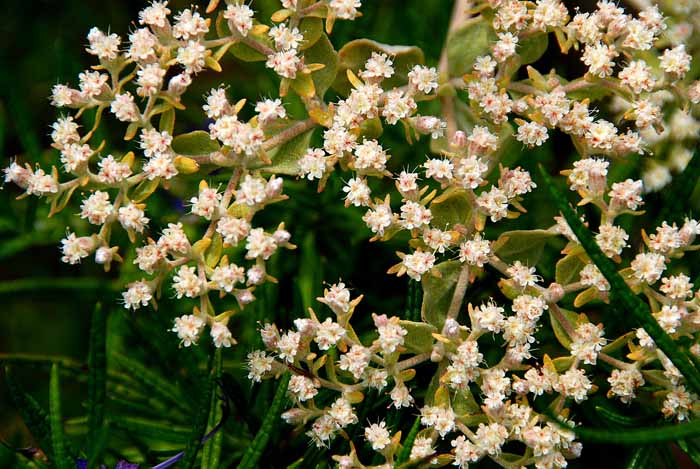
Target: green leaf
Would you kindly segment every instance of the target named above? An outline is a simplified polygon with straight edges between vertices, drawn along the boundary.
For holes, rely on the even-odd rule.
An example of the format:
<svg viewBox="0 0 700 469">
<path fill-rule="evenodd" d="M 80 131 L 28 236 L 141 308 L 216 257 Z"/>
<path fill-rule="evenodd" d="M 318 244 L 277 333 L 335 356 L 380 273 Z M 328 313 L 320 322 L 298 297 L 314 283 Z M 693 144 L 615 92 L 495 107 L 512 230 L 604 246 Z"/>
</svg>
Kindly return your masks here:
<svg viewBox="0 0 700 469">
<path fill-rule="evenodd" d="M 430 208 L 433 217 L 431 224 L 434 226 L 444 230 L 452 229 L 457 224 L 466 224 L 473 209 L 465 190 L 458 189 L 458 190 L 449 191 L 432 201 Z"/>
<path fill-rule="evenodd" d="M 642 446 L 635 449 L 625 467 L 627 469 L 644 469 L 648 468 L 647 462 L 648 463 L 654 451 L 654 446 Z"/>
<path fill-rule="evenodd" d="M 700 466 L 700 448 L 692 440 L 688 439 L 681 439 L 677 441 L 678 446 L 688 455 L 696 466 Z"/>
<path fill-rule="evenodd" d="M 179 135 L 174 137 L 171 144 L 172 149 L 176 154 L 188 156 L 207 155 L 219 151 L 220 147 L 217 141 L 211 139 L 209 133 L 201 130 L 197 130 L 189 133 Z"/>
<path fill-rule="evenodd" d="M 434 340 L 432 333 L 437 332 L 437 330 L 433 325 L 422 322 L 416 322 L 404 320 L 399 321 L 400 326 L 407 330 L 407 334 L 404 338 L 404 345 L 409 351 L 418 354 L 431 352 Z"/>
<path fill-rule="evenodd" d="M 61 410 L 61 404 L 59 372 L 58 364 L 54 364 L 51 369 L 50 377 L 49 400 L 49 418 L 51 441 L 53 456 L 53 462 L 58 469 L 71 469 L 73 464 L 67 450 L 63 425 Z"/>
<path fill-rule="evenodd" d="M 224 431 L 220 430 L 205 443 L 202 452 L 202 469 L 219 469 L 220 461 Z M 207 427 L 207 432 L 211 431 L 221 419 L 223 413 L 218 393 L 218 388 L 214 386 L 211 391 L 210 401 L 209 420 Z M 215 361 L 213 369 L 213 375 L 214 381 L 221 380 L 223 362 L 221 349 L 217 349 L 215 357 Z"/>
<path fill-rule="evenodd" d="M 319 18 L 309 17 L 304 17 L 299 24 L 299 29 L 303 37 L 303 39 L 300 45 L 300 50 L 307 50 L 316 44 L 323 34 L 323 20 Z M 307 61 L 306 61 L 306 63 L 312 63 Z"/>
<path fill-rule="evenodd" d="M 573 283 L 579 280 L 580 272 L 588 263 L 581 252 L 571 252 L 557 262 L 555 272 L 555 282 L 563 286 Z"/>
<path fill-rule="evenodd" d="M 554 184 L 550 175 L 540 165 L 540 172 L 551 194 L 554 201 L 591 260 L 593 261 L 611 286 L 610 294 L 613 302 L 619 302 L 620 306 L 624 308 L 636 324 L 644 328 L 658 346 L 669 358 L 684 377 L 690 389 L 694 392 L 700 394 L 700 374 L 688 357 L 678 348 L 672 339 L 660 326 L 651 313 L 648 306 L 640 299 L 634 293 L 617 270 L 616 265 L 604 255 L 591 233 L 583 224 L 576 213 L 567 202 L 564 196 Z"/>
<path fill-rule="evenodd" d="M 548 311 L 552 328 L 557 339 L 562 346 L 569 350 L 571 349 L 571 345 L 573 338 L 569 336 L 565 327 L 561 322 L 566 321 L 569 325 L 575 329 L 580 322 L 579 316 L 574 312 L 562 308 L 558 308 L 557 305 L 550 307 Z"/>
<path fill-rule="evenodd" d="M 280 414 L 286 400 L 286 393 L 290 377 L 290 373 L 285 373 L 279 383 L 272 402 L 260 428 L 254 439 L 251 443 L 243 457 L 238 467 L 240 469 L 252 469 L 258 467 L 258 462 L 267 446 L 273 427 L 280 418 Z"/>
<path fill-rule="evenodd" d="M 133 202 L 138 203 L 143 201 L 152 195 L 158 187 L 160 182 L 160 178 L 154 178 L 153 180 L 145 179 L 138 184 L 132 191 L 129 197 Z"/>
<path fill-rule="evenodd" d="M 139 417 L 121 416 L 112 421 L 113 426 L 126 432 L 128 435 L 149 441 L 157 441 L 169 443 L 175 445 L 185 445 L 189 440 L 191 429 L 187 427 L 175 425 L 169 422 L 158 422 Z"/>
<path fill-rule="evenodd" d="M 189 438 L 180 466 L 186 469 L 191 469 L 195 463 L 197 454 L 201 446 L 201 441 L 205 433 L 209 419 L 211 398 L 214 387 L 214 382 L 216 375 L 213 365 L 215 361 L 220 361 L 220 349 L 216 349 L 216 351 L 211 357 L 207 368 L 208 372 L 206 375 L 201 377 L 200 393 L 198 405 L 195 409 L 194 421 Z"/>
<path fill-rule="evenodd" d="M 92 317 L 90 335 L 90 346 L 88 360 L 88 403 L 89 407 L 88 426 L 88 437 L 87 448 L 88 460 L 92 462 L 96 461 L 99 455 L 97 449 L 97 439 L 100 434 L 104 424 L 106 389 L 106 324 L 107 314 L 102 311 L 101 304 L 97 302 Z"/>
<path fill-rule="evenodd" d="M 396 463 L 399 464 L 403 463 L 409 460 L 410 454 L 415 440 L 417 436 L 421 426 L 420 420 L 421 420 L 419 415 L 415 420 L 407 436 L 403 443 L 402 448 L 397 458 Z"/>
<path fill-rule="evenodd" d="M 356 74 L 363 69 L 372 52 L 385 53 L 393 58 L 395 74 L 381 83 L 387 89 L 404 85 L 408 80 L 408 73 L 415 64 L 424 64 L 424 56 L 421 48 L 410 46 L 396 46 L 388 45 L 367 39 L 357 39 L 345 44 L 338 53 L 339 59 L 339 72 L 332 86 L 337 91 L 343 95 L 348 95 L 352 87 L 347 77 L 346 70 L 350 69 Z"/>
<path fill-rule="evenodd" d="M 315 87 L 316 95 L 322 98 L 333 83 L 338 72 L 338 66 L 339 62 L 338 55 L 326 34 L 322 34 L 313 46 L 305 51 L 304 56 L 306 64 L 320 63 L 326 65 L 323 69 L 313 72 L 311 76 Z"/>
<path fill-rule="evenodd" d="M 25 392 L 19 383 L 15 380 L 14 373 L 10 367 L 6 365 L 5 370 L 5 378 L 9 393 L 15 407 L 19 411 L 23 421 L 29 430 L 32 436 L 41 448 L 47 455 L 49 459 L 53 459 L 53 454 L 51 440 L 51 431 L 48 414 L 37 402 L 33 397 Z"/>
<path fill-rule="evenodd" d="M 423 290 L 423 300 L 421 310 L 421 318 L 441 331 L 445 320 L 462 266 L 460 262 L 456 260 L 450 260 L 436 265 L 433 269 L 441 274 L 440 279 L 430 274 L 424 275 L 422 280 Z"/>
<path fill-rule="evenodd" d="M 169 107 L 168 109 L 161 114 L 159 121 L 159 130 L 168 132 L 168 134 L 172 135 L 174 131 L 175 117 L 176 119 L 175 110 L 173 107 Z"/>
<path fill-rule="evenodd" d="M 166 401 L 184 411 L 189 413 L 189 407 L 184 403 L 188 401 L 179 390 L 175 384 L 167 381 L 157 374 L 145 367 L 139 362 L 130 359 L 118 353 L 109 354 L 115 365 L 121 368 L 132 378 L 143 385 L 150 393 Z"/>
<path fill-rule="evenodd" d="M 495 43 L 498 39 L 489 21 L 481 17 L 475 20 L 469 20 L 461 27 L 455 30 L 447 39 L 447 53 L 449 77 L 460 77 L 464 74 L 472 71 L 474 62 L 477 57 L 489 53 L 491 45 Z"/>
<path fill-rule="evenodd" d="M 543 253 L 547 240 L 557 235 L 547 230 L 536 229 L 538 230 L 520 230 L 510 231 L 502 233 L 492 246 L 493 252 L 499 256 L 504 262 L 511 263 L 518 260 L 529 266 L 536 265 Z"/>
<path fill-rule="evenodd" d="M 537 61 L 547 50 L 549 42 L 547 33 L 543 33 L 530 36 L 522 40 L 517 46 L 516 52 L 521 61 L 522 65 L 530 64 Z"/>
<path fill-rule="evenodd" d="M 309 130 L 290 140 L 277 148 L 271 155 L 272 164 L 261 168 L 262 171 L 273 174 L 296 175 L 299 173 L 299 166 L 298 162 L 305 153 L 309 146 L 313 130 Z"/>
<path fill-rule="evenodd" d="M 677 440 L 683 438 L 695 437 L 700 436 L 700 421 L 691 421 L 687 423 L 671 425 L 659 425 L 643 428 L 625 428 L 624 432 L 618 429 L 614 430 L 607 430 L 578 427 L 566 427 L 576 433 L 579 439 L 583 441 L 604 443 L 616 445 L 637 445 L 655 443 Z"/>
</svg>

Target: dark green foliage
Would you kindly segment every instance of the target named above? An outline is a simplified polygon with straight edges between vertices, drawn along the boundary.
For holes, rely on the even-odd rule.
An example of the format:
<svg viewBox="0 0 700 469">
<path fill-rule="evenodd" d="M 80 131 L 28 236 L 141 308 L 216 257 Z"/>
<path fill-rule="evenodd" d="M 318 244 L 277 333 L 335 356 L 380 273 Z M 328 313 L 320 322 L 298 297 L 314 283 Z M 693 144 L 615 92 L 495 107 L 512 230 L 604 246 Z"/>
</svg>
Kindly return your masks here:
<svg viewBox="0 0 700 469">
<path fill-rule="evenodd" d="M 262 424 L 255 437 L 250 445 L 238 467 L 241 469 L 250 469 L 258 467 L 258 462 L 268 444 L 273 427 L 277 424 L 280 418 L 280 414 L 286 401 L 286 392 L 291 375 L 287 372 L 280 380 L 272 402 L 269 407 Z"/>
</svg>

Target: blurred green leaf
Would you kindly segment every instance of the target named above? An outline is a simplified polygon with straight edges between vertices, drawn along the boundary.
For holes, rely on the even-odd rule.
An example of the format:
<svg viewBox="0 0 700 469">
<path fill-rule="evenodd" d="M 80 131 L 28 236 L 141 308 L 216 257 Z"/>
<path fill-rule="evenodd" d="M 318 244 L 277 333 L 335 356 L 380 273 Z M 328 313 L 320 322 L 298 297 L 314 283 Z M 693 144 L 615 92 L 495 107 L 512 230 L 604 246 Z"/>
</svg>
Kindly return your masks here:
<svg viewBox="0 0 700 469">
<path fill-rule="evenodd" d="M 49 417 L 51 444 L 53 455 L 53 462 L 58 469 L 71 469 L 74 465 L 68 453 L 66 445 L 61 408 L 61 400 L 59 370 L 58 365 L 54 364 L 51 369 L 50 378 L 49 401 Z"/>
</svg>

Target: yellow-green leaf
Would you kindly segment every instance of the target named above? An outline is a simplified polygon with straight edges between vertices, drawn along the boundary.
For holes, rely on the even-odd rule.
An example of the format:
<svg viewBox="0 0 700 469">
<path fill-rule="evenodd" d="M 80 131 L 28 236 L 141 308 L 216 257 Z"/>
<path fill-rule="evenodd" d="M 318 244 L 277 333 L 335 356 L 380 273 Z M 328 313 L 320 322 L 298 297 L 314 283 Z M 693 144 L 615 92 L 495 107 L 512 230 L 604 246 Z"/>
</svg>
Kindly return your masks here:
<svg viewBox="0 0 700 469">
<path fill-rule="evenodd" d="M 192 132 L 175 136 L 172 141 L 171 147 L 176 154 L 189 156 L 200 155 L 207 155 L 220 150 L 220 147 L 217 141 L 211 139 L 209 133 L 201 130 L 197 130 Z"/>
</svg>

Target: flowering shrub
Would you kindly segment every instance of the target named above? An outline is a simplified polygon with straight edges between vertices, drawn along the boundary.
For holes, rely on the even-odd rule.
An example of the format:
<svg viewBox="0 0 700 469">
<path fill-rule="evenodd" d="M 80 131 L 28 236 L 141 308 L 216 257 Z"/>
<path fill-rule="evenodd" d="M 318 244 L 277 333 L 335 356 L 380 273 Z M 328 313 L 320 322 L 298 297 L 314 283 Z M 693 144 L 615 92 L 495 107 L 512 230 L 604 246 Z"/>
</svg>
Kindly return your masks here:
<svg viewBox="0 0 700 469">
<path fill-rule="evenodd" d="M 215 389 L 227 348 L 245 347 L 250 381 L 281 380 L 270 411 L 240 465 L 256 466 L 279 416 L 340 468 L 467 466 L 489 460 L 503 467 L 564 467 L 586 451 L 586 440 L 637 444 L 673 440 L 697 462 L 700 452 L 690 438 L 700 433 L 694 420 L 700 411 L 700 297 L 692 263 L 700 226 L 686 206 L 697 178 L 698 158 L 692 156 L 700 128 L 696 119 L 700 88 L 691 55 L 696 48 L 689 19 L 699 6 L 635 1 L 629 10 L 605 0 L 586 13 L 557 0 L 455 2 L 445 47 L 437 65 L 426 64 L 421 49 L 356 39 L 336 49 L 329 38 L 338 23 L 361 16 L 360 0 L 283 0 L 271 17 L 257 14 L 254 3 L 212 0 L 207 7 L 172 10 L 166 1 L 155 1 L 143 9 L 127 39 L 96 27 L 89 31 L 87 51 L 99 63 L 78 76 L 78 86 L 56 84 L 50 101 L 60 112 L 50 134 L 61 164 L 48 168 L 17 159 L 5 169 L 5 181 L 50 203 L 50 216 L 75 206 L 83 222 L 61 241 L 61 261 L 70 264 L 94 262 L 108 270 L 132 263 L 142 274 L 123 286 L 121 302 L 128 311 L 156 310 L 161 296 L 176 297 L 179 315 L 160 318 L 187 350 L 210 341 L 217 350 L 186 451 L 158 467 L 178 461 L 191 466 L 203 444 L 202 466 L 216 467 L 221 446 L 216 415 L 229 413 L 226 385 L 223 413 Z M 284 213 L 270 224 L 269 206 L 289 203 L 284 187 L 295 178 L 333 195 L 360 216 L 374 241 L 400 247 L 386 274 L 409 277 L 409 312 L 371 311 L 343 280 L 333 278 L 309 311 L 296 311 L 289 325 L 260 321 L 261 349 L 237 341 L 228 324 L 234 315 L 252 314 L 258 290 L 275 282 L 269 263 L 297 247 Z M 259 62 L 279 79 L 279 95 L 250 103 L 236 95 L 236 84 L 215 86 L 203 98 L 200 109 L 186 108 L 182 101 L 192 83 L 237 61 Z M 430 141 L 430 154 L 412 153 L 408 167 L 392 166 L 392 149 L 382 138 L 396 128 L 407 144 Z M 538 149 L 554 139 L 571 143 L 575 157 L 559 153 L 536 173 Z M 155 193 L 170 193 L 184 201 L 185 213 L 177 215 L 152 202 Z M 61 441 L 52 400 L 51 453 L 58 463 L 70 452 Z M 124 142 L 105 142 L 96 137 L 104 120 L 121 123 Z M 183 132 L 178 125 L 181 113 L 197 111 L 203 129 Z M 554 50 L 568 67 L 542 69 L 543 55 Z M 623 437 L 581 422 L 627 428 Z M 368 399 L 384 399 L 379 412 L 368 413 Z M 632 457 L 649 459 L 653 448 L 641 446 Z M 95 113 L 91 129 L 78 123 L 87 112 Z M 58 388 L 58 373 L 52 373 L 52 391 Z M 662 424 L 659 432 L 636 428 Z M 101 417 L 89 433 L 100 432 Z M 292 114 L 287 100 L 299 101 Z M 95 442 L 87 456 L 99 454 Z"/>
</svg>

